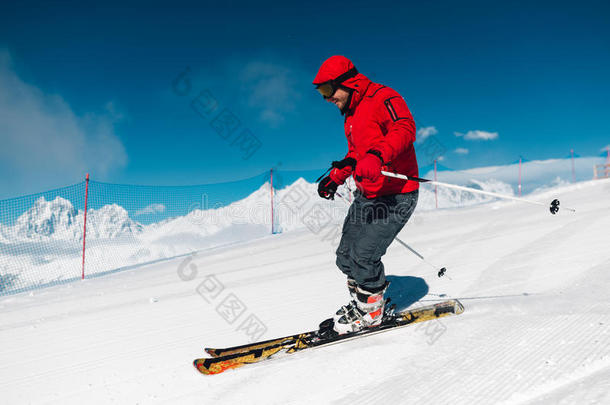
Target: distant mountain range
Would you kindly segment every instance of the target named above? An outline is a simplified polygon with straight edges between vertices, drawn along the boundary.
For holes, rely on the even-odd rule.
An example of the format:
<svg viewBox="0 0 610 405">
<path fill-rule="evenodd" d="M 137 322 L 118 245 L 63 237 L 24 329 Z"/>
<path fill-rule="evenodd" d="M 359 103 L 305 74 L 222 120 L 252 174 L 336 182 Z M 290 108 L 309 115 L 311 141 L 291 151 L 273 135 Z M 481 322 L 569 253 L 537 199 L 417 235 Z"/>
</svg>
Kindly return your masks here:
<svg viewBox="0 0 610 405">
<path fill-rule="evenodd" d="M 128 211 L 116 204 L 110 204 L 97 209 L 89 209 L 87 219 L 87 240 L 104 239 L 136 238 L 143 242 L 153 242 L 163 240 L 190 239 L 194 243 L 215 234 L 225 232 L 235 226 L 240 226 L 234 233 L 258 235 L 271 225 L 269 182 L 264 184 L 247 197 L 222 208 L 201 210 L 195 209 L 183 216 L 175 217 L 145 226 L 130 218 Z M 11 225 L 0 224 L 0 243 L 11 243 L 41 241 L 82 241 L 83 225 L 83 211 L 76 210 L 70 201 L 59 196 L 50 202 L 41 197 Z M 341 221 L 347 207 L 338 197 L 335 201 L 322 200 L 317 195 L 317 186 L 301 178 L 288 186 L 275 192 L 274 220 L 277 228 L 286 231 L 312 225 L 308 218 L 316 210 L 322 209 L 335 222 Z M 511 195 L 517 194 L 516 184 L 518 180 L 518 165 L 508 165 L 457 171 L 443 171 L 438 180 Z M 531 185 L 527 191 L 532 191 L 534 184 L 538 187 L 561 185 L 570 180 L 571 166 L 569 159 L 526 162 L 522 168 L 524 180 L 529 179 Z M 491 201 L 488 197 L 438 188 L 439 207 L 451 207 L 476 204 Z M 435 208 L 436 204 L 433 188 L 421 187 L 418 210 Z M 591 178 L 587 175 L 596 159 L 592 158 L 576 159 L 576 178 Z M 342 187 L 339 192 L 346 197 L 350 197 L 350 192 Z M 430 177 L 433 173 L 421 174 Z"/>
<path fill-rule="evenodd" d="M 89 209 L 87 217 L 87 240 L 103 239 L 134 238 L 150 241 L 170 238 L 174 236 L 189 236 L 199 238 L 211 236 L 235 225 L 239 225 L 242 232 L 244 225 L 271 226 L 269 184 L 265 183 L 256 191 L 244 199 L 220 208 L 202 210 L 196 209 L 183 216 L 176 217 L 148 225 L 143 225 L 132 219 L 124 208 L 116 204 L 106 205 L 99 209 Z M 77 210 L 69 200 L 58 196 L 54 200 L 48 201 L 42 196 L 10 226 L 0 224 L 0 243 L 47 241 L 82 241 L 84 216 L 84 212 Z M 305 226 L 298 217 L 299 212 L 304 213 L 316 203 L 326 205 L 333 203 L 317 198 L 316 185 L 300 179 L 291 185 L 276 192 L 276 221 L 282 221 L 284 231 Z M 298 209 L 297 215 L 290 214 Z M 293 203 L 295 210 L 289 209 Z"/>
<path fill-rule="evenodd" d="M 17 218 L 13 226 L 3 226 L 2 233 L 5 241 L 29 241 L 62 240 L 82 240 L 84 216 L 84 212 L 76 210 L 70 201 L 59 196 L 48 202 L 44 197 L 40 197 L 27 211 Z M 125 209 L 115 204 L 109 204 L 97 210 L 93 209 L 88 210 L 87 225 L 87 236 L 93 238 L 115 238 L 123 236 L 140 234 L 144 229 L 142 225 L 132 220 Z"/>
</svg>

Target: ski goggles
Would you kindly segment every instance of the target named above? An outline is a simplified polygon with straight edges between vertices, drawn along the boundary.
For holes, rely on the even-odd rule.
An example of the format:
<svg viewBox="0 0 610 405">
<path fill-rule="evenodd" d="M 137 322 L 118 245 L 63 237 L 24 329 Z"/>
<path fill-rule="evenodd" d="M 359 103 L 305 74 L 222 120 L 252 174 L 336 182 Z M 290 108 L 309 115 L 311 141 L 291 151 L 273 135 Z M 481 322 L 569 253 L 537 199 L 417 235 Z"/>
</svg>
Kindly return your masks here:
<svg viewBox="0 0 610 405">
<path fill-rule="evenodd" d="M 332 97 L 343 82 L 350 78 L 354 77 L 359 73 L 355 67 L 343 74 L 339 76 L 335 79 L 322 83 L 316 86 L 316 90 L 326 99 Z"/>
</svg>

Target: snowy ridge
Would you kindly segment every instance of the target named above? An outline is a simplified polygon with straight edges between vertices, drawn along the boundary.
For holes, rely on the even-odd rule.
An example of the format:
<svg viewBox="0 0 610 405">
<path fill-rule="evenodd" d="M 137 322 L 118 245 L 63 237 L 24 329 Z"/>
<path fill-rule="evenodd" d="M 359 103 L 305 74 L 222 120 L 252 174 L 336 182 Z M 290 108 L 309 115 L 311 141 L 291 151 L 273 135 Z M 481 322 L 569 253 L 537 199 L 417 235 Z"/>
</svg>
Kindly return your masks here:
<svg viewBox="0 0 610 405">
<path fill-rule="evenodd" d="M 112 239 L 128 237 L 134 239 L 152 240 L 156 238 L 190 234 L 199 237 L 208 237 L 236 225 L 269 226 L 271 222 L 270 213 L 270 183 L 265 183 L 256 191 L 244 199 L 235 202 L 225 207 L 209 209 L 194 209 L 186 215 L 169 219 L 148 225 L 143 225 L 132 219 L 124 208 L 116 204 L 106 205 L 99 209 L 89 209 L 87 219 L 87 240 Z M 2 243 L 32 241 L 82 241 L 82 236 L 84 216 L 82 211 L 77 211 L 69 200 L 58 196 L 50 202 L 41 197 L 24 213 L 18 217 L 13 226 L 0 225 L 0 233 L 4 239 Z M 316 204 L 322 204 L 331 207 L 334 203 L 320 200 L 317 196 L 317 185 L 305 182 L 302 178 L 283 189 L 276 191 L 276 208 L 279 212 L 276 219 L 282 221 L 284 230 L 296 229 L 304 226 L 299 220 L 299 215 L 295 217 L 287 199 L 291 194 L 300 199 L 298 209 L 307 211 Z"/>
<path fill-rule="evenodd" d="M 270 208 L 269 183 L 265 183 L 256 191 L 246 198 L 224 207 L 204 210 L 196 209 L 185 215 L 149 225 L 143 225 L 132 219 L 124 208 L 116 204 L 106 205 L 99 209 L 89 209 L 87 221 L 87 236 L 88 240 L 99 239 L 110 239 L 126 237 L 137 237 L 149 240 L 161 235 L 192 234 L 204 237 L 213 235 L 234 225 L 271 225 Z M 0 241 L 7 243 L 11 242 L 60 240 L 67 241 L 82 241 L 83 212 L 75 209 L 70 201 L 59 196 L 50 202 L 41 197 L 27 211 L 18 218 L 13 226 L 0 225 Z M 316 206 L 322 206 L 341 217 L 345 211 L 343 203 L 323 200 L 317 197 L 317 185 L 300 178 L 292 184 L 283 189 L 276 190 L 275 199 L 276 219 L 284 231 L 288 231 L 303 228 L 302 215 Z M 490 197 L 441 188 L 438 191 L 440 207 L 456 207 L 482 203 L 494 200 Z M 478 189 L 512 195 L 514 190 L 507 184 L 493 180 L 482 182 L 473 179 L 467 186 Z M 425 210 L 435 207 L 433 191 L 425 187 L 421 192 L 418 208 Z M 338 192 L 349 199 L 350 191 L 342 186 Z"/>
<path fill-rule="evenodd" d="M 198 238 L 210 236 L 236 225 L 270 226 L 270 196 L 269 183 L 265 183 L 249 196 L 224 207 L 212 209 L 195 209 L 184 216 L 172 218 L 149 225 L 143 225 L 132 219 L 125 209 L 116 204 L 107 205 L 97 210 L 88 210 L 88 239 L 111 239 L 125 237 L 141 237 L 147 241 L 161 236 L 194 234 Z M 48 202 L 42 197 L 20 217 L 12 227 L 0 224 L 0 242 L 65 240 L 80 241 L 82 237 L 83 213 L 75 210 L 70 201 L 60 197 Z M 290 185 L 275 192 L 276 221 L 284 231 L 303 228 L 302 215 L 316 206 L 321 206 L 333 213 L 333 218 L 343 216 L 343 202 L 335 203 L 322 200 L 317 197 L 317 186 L 301 178 Z M 440 171 L 437 178 L 441 181 L 508 195 L 517 195 L 518 164 L 491 166 L 458 171 Z M 523 173 L 524 193 L 537 193 L 570 184 L 572 162 L 568 159 L 552 159 L 543 161 L 531 161 L 523 163 Z M 439 208 L 450 208 L 490 202 L 495 198 L 439 187 L 437 191 Z M 581 179 L 590 179 L 592 166 L 604 159 L 591 157 L 575 159 L 575 176 Z M 420 189 L 418 210 L 428 210 L 436 207 L 434 187 L 424 184 Z M 349 191 L 342 186 L 339 193 L 349 197 Z M 422 177 L 433 178 L 433 173 L 429 172 Z M 350 178 L 351 190 L 356 189 Z"/>
<path fill-rule="evenodd" d="M 497 200 L 496 198 L 484 195 L 470 193 L 448 188 L 437 187 L 438 203 L 438 208 L 452 208 L 486 203 Z M 492 192 L 510 196 L 514 196 L 514 189 L 508 184 L 494 179 L 486 181 L 479 181 L 471 178 L 470 181 L 465 182 L 464 186 L 480 190 Z M 420 188 L 420 194 L 418 204 L 418 210 L 430 210 L 436 208 L 436 200 L 434 187 L 424 183 Z"/>
<path fill-rule="evenodd" d="M 574 173 L 572 173 L 572 159 L 556 159 L 524 161 L 521 170 L 522 174 L 523 194 L 529 194 L 540 188 L 547 188 L 571 182 L 573 174 L 577 181 L 591 180 L 593 173 L 593 165 L 606 162 L 602 157 L 582 157 L 574 159 Z M 463 185 L 473 181 L 485 182 L 492 180 L 510 185 L 516 193 L 518 189 L 519 175 L 519 162 L 507 165 L 491 166 L 455 171 L 438 171 L 437 176 L 439 181 Z M 419 173 L 424 177 L 432 179 L 434 175 L 433 170 L 426 173 Z"/>
</svg>

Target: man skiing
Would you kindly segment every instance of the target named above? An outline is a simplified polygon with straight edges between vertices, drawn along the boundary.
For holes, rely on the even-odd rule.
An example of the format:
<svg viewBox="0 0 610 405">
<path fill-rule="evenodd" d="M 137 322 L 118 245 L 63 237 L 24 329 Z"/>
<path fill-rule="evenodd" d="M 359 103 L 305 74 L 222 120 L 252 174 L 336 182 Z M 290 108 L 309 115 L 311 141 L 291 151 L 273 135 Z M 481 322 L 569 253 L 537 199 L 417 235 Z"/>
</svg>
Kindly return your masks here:
<svg viewBox="0 0 610 405">
<path fill-rule="evenodd" d="M 364 328 L 378 326 L 382 320 L 385 303 L 383 296 L 388 286 L 381 259 L 388 247 L 409 219 L 417 204 L 419 183 L 386 177 L 380 173 L 384 170 L 418 177 L 418 168 L 413 144 L 416 136 L 415 122 L 403 98 L 393 89 L 373 82 L 358 71 L 350 60 L 343 56 L 332 56 L 322 64 L 313 82 L 326 101 L 334 103 L 345 118 L 344 127 L 349 149 L 343 160 L 332 163 L 332 168 L 328 176 L 321 180 L 318 186 L 318 194 L 324 199 L 333 199 L 338 186 L 353 174 L 358 188 L 343 225 L 342 237 L 336 253 L 336 264 L 347 277 L 347 285 L 352 301 L 338 310 L 334 317 L 334 330 L 340 334 L 359 331 Z"/>
</svg>

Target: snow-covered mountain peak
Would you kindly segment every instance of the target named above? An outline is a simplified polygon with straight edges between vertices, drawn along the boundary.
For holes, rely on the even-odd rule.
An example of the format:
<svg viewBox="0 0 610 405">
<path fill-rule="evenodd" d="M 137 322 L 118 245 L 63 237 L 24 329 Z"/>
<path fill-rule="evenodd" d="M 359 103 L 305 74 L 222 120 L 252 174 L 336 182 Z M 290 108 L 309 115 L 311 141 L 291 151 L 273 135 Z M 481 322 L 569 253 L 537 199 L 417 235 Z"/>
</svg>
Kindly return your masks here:
<svg viewBox="0 0 610 405">
<path fill-rule="evenodd" d="M 20 239 L 30 239 L 39 240 L 53 236 L 58 236 L 63 239 L 63 238 L 74 235 L 74 229 L 77 222 L 78 211 L 73 207 L 72 203 L 68 200 L 58 196 L 53 201 L 48 201 L 42 196 L 23 214 L 18 218 L 15 225 L 11 230 L 14 236 Z"/>
<path fill-rule="evenodd" d="M 57 196 L 54 200 L 48 201 L 43 197 L 39 198 L 28 210 L 18 217 L 13 226 L 3 226 L 3 233 L 6 241 L 31 241 L 64 240 L 78 241 L 82 240 L 84 217 L 84 211 L 77 211 L 69 200 Z M 142 225 L 130 219 L 127 210 L 116 204 L 110 204 L 98 209 L 89 209 L 87 221 L 87 236 L 91 238 L 114 238 L 122 236 L 140 234 L 143 229 Z"/>
<path fill-rule="evenodd" d="M 127 211 L 122 207 L 116 204 L 109 204 L 97 210 L 89 210 L 87 221 L 87 234 L 97 238 L 113 238 L 140 234 L 143 230 L 143 226 L 137 222 L 130 219 Z"/>
</svg>

